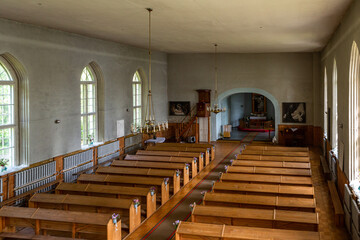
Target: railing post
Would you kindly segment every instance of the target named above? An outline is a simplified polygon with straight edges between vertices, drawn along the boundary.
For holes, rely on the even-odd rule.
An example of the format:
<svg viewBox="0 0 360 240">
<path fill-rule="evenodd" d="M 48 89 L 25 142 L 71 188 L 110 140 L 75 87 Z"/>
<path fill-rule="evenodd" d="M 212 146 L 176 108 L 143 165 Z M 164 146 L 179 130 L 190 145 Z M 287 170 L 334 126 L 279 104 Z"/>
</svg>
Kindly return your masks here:
<svg viewBox="0 0 360 240">
<path fill-rule="evenodd" d="M 56 177 L 57 181 L 59 179 L 63 179 L 63 169 L 64 155 L 60 156 L 58 156 L 54 158 L 54 160 L 56 163 L 56 171 L 57 175 Z"/>
</svg>

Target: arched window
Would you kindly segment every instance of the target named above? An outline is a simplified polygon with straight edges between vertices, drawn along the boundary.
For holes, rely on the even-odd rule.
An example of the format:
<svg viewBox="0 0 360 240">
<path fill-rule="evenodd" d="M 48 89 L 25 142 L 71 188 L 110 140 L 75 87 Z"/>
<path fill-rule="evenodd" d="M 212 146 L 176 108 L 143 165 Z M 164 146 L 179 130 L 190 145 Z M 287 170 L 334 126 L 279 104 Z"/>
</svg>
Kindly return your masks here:
<svg viewBox="0 0 360 240">
<path fill-rule="evenodd" d="M 360 75 L 360 61 L 359 50 L 356 43 L 353 42 L 350 61 L 349 78 L 349 162 L 350 174 L 349 179 L 350 181 L 354 180 L 358 178 L 359 172 L 359 146 L 360 148 L 359 137 L 359 116 L 360 112 L 359 108 L 360 106 L 359 99 Z"/>
<path fill-rule="evenodd" d="M 139 71 L 138 72 L 137 70 L 133 76 L 132 84 L 133 102 L 133 122 L 134 126 L 139 127 L 141 127 L 142 123 L 142 83 Z"/>
<path fill-rule="evenodd" d="M 80 82 L 81 82 L 80 87 L 81 109 L 81 146 L 86 145 L 98 140 L 98 134 L 97 111 L 97 85 L 96 76 L 91 66 L 89 65 L 84 68 L 82 72 Z"/>
<path fill-rule="evenodd" d="M 328 101 L 327 90 L 328 92 L 327 73 L 326 69 L 325 67 L 324 74 L 324 136 L 327 137 L 328 137 Z"/>
<path fill-rule="evenodd" d="M 16 76 L 11 67 L 4 58 L 0 57 L 0 159 L 8 161 L 7 166 L 15 166 L 18 162 L 18 108 L 17 87 L 18 83 Z"/>
<path fill-rule="evenodd" d="M 334 60 L 333 68 L 332 85 L 332 129 L 331 144 L 334 152 L 337 157 L 338 141 L 338 101 L 337 88 L 338 90 L 337 83 L 337 67 L 336 60 Z"/>
</svg>

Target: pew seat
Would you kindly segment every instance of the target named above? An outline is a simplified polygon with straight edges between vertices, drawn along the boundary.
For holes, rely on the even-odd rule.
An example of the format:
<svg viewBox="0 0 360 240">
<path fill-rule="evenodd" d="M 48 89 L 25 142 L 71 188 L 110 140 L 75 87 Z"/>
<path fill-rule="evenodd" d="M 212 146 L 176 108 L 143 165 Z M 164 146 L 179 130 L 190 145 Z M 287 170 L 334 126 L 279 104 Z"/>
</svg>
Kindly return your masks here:
<svg viewBox="0 0 360 240">
<path fill-rule="evenodd" d="M 231 193 L 236 194 L 243 193 L 259 195 L 282 196 L 293 197 L 314 198 L 315 193 L 314 192 L 314 187 L 310 186 L 294 186 L 275 184 L 266 184 L 252 183 L 230 182 L 217 182 L 212 186 L 212 191 L 216 193 Z"/>
<path fill-rule="evenodd" d="M 152 162 L 134 161 L 116 160 L 112 162 L 111 166 L 114 167 L 118 167 L 145 168 L 160 169 L 181 170 L 183 174 L 183 184 L 185 185 L 189 182 L 189 178 L 190 172 L 189 165 L 180 163 L 172 163 Z"/>
<path fill-rule="evenodd" d="M 240 182 L 245 182 L 252 183 L 252 182 L 268 184 L 270 183 L 272 184 L 274 183 L 288 185 L 293 185 L 312 186 L 312 181 L 311 177 L 293 176 L 274 175 L 260 174 L 253 174 L 233 173 L 223 173 L 220 179 L 221 181 Z"/>
<path fill-rule="evenodd" d="M 191 165 L 191 169 L 192 177 L 193 178 L 197 175 L 198 171 L 198 159 L 193 157 L 177 157 L 161 156 L 141 155 L 125 155 L 127 156 L 123 159 L 125 160 L 134 161 L 156 162 L 160 162 L 175 163 L 187 163 Z"/>
<path fill-rule="evenodd" d="M 311 176 L 311 169 L 306 169 L 286 168 L 276 168 L 268 167 L 248 166 L 229 166 L 227 172 L 230 173 L 243 173 L 258 174 L 273 175 L 294 176 Z"/>
<path fill-rule="evenodd" d="M 19 239 L 44 240 L 73 240 L 73 238 L 63 237 L 52 236 L 46 235 L 48 236 L 32 234 L 27 234 L 16 232 L 18 233 L 14 233 L 2 232 L 4 233 L 0 233 L 0 238 L 1 240 L 8 239 Z M 78 239 L 76 240 L 86 240 L 84 239 L 76 238 Z"/>
<path fill-rule="evenodd" d="M 185 222 L 181 221 L 178 227 L 175 234 L 175 240 L 192 240 L 197 239 L 226 240 L 233 240 L 237 239 L 242 240 L 258 240 L 263 239 L 286 240 L 320 240 L 320 235 L 318 232 L 304 231 L 289 230 L 279 229 L 259 228 L 240 226 L 235 226 L 215 224 Z"/>
<path fill-rule="evenodd" d="M 191 222 L 212 223 L 239 226 L 243 226 L 267 228 L 287 229 L 292 230 L 314 231 L 318 231 L 319 220 L 318 217 L 318 213 L 308 212 L 290 211 L 286 210 L 266 209 L 237 208 L 227 207 L 194 205 L 191 217 Z"/>
<path fill-rule="evenodd" d="M 210 148 L 211 161 L 215 159 L 215 145 L 207 143 L 157 143 L 156 146 L 160 146 L 175 147 L 183 147 L 200 148 Z"/>
<path fill-rule="evenodd" d="M 132 186 L 148 187 L 155 186 L 161 191 L 156 190 L 161 193 L 161 204 L 164 204 L 169 198 L 169 186 L 168 179 L 161 178 L 145 177 L 126 176 L 104 175 L 85 174 L 81 174 L 77 179 L 78 183 L 92 183 L 108 185 Z"/>
<path fill-rule="evenodd" d="M 255 208 L 274 209 L 303 211 L 312 212 L 316 212 L 316 204 L 314 198 L 301 198 L 295 197 L 273 196 L 268 196 L 245 194 L 219 193 L 211 192 L 207 192 L 204 196 L 202 204 L 208 206 L 227 206 L 232 207 Z"/>
<path fill-rule="evenodd" d="M 281 151 L 263 150 L 250 150 L 244 149 L 246 150 L 243 150 L 242 154 L 247 155 L 258 155 L 277 156 L 282 156 L 299 157 L 309 157 L 309 152 L 304 152 L 286 151 Z"/>
<path fill-rule="evenodd" d="M 145 207 L 146 211 L 148 217 L 156 211 L 156 191 L 152 192 L 149 188 L 132 187 L 120 186 L 105 185 L 93 184 L 67 183 L 62 182 L 56 187 L 55 192 L 57 194 L 67 194 L 78 195 L 95 196 L 111 198 L 123 198 L 130 199 L 139 198 L 142 203 L 142 207 Z"/>
<path fill-rule="evenodd" d="M 262 145 L 264 146 L 256 145 L 247 145 L 245 149 L 248 150 L 260 150 L 265 151 L 263 150 L 272 151 L 286 151 L 303 152 L 308 152 L 309 150 L 309 148 L 307 147 L 292 147 L 276 146 Z"/>
<path fill-rule="evenodd" d="M 204 157 L 204 153 L 188 152 L 170 151 L 154 151 L 138 150 L 136 153 L 136 155 L 142 155 L 161 156 L 166 156 L 185 157 L 197 157 L 199 161 L 199 171 L 201 171 L 203 169 L 205 161 Z"/>
<path fill-rule="evenodd" d="M 35 229 L 35 234 L 40 235 L 41 231 L 45 235 L 47 230 L 57 231 L 70 232 L 72 238 L 76 238 L 80 234 L 90 234 L 98 236 L 102 236 L 101 239 L 114 240 L 121 240 L 121 219 L 118 223 L 118 228 L 113 223 L 110 214 L 106 214 L 82 212 L 76 212 L 60 210 L 36 208 L 29 208 L 19 207 L 5 206 L 0 209 L 0 232 L 13 232 L 16 227 L 30 227 Z"/>
<path fill-rule="evenodd" d="M 344 213 L 343 206 L 340 200 L 335 184 L 333 181 L 328 181 L 328 185 L 332 202 L 335 213 L 335 225 L 338 226 L 343 226 L 344 222 Z"/>
<path fill-rule="evenodd" d="M 172 181 L 173 193 L 176 194 L 180 189 L 180 177 L 181 171 L 177 172 L 174 170 L 159 169 L 143 168 L 136 168 L 116 167 L 100 167 L 96 170 L 96 174 L 103 174 L 116 175 L 127 176 L 125 175 L 133 176 L 137 176 L 158 177 L 169 177 Z"/>
<path fill-rule="evenodd" d="M 169 147 L 156 145 L 154 146 L 148 146 L 146 149 L 146 150 L 151 151 L 172 151 L 189 152 L 204 153 L 205 161 L 205 165 L 208 165 L 210 161 L 210 148 L 200 148 L 182 147 Z"/>
<path fill-rule="evenodd" d="M 122 223 L 127 225 L 129 232 L 132 232 L 136 227 L 140 225 L 141 221 L 141 205 L 135 207 L 133 200 L 129 199 L 116 199 L 103 197 L 87 196 L 62 194 L 37 193 L 31 197 L 28 204 L 30 208 L 39 208 L 54 209 L 71 211 L 86 212 L 106 213 L 110 214 L 115 213 L 122 215 Z"/>
<path fill-rule="evenodd" d="M 249 166 L 264 167 L 283 168 L 292 168 L 305 169 L 309 169 L 311 168 L 311 164 L 308 162 L 297 162 L 277 161 L 265 161 L 257 160 L 259 161 L 251 160 L 232 160 L 232 166 Z"/>
<path fill-rule="evenodd" d="M 309 157 L 293 156 L 271 156 L 263 155 L 259 154 L 255 155 L 238 154 L 237 156 L 236 154 L 236 159 L 241 160 L 250 160 L 259 161 L 257 160 L 264 161 L 276 161 L 295 162 L 310 162 L 310 158 Z"/>
</svg>

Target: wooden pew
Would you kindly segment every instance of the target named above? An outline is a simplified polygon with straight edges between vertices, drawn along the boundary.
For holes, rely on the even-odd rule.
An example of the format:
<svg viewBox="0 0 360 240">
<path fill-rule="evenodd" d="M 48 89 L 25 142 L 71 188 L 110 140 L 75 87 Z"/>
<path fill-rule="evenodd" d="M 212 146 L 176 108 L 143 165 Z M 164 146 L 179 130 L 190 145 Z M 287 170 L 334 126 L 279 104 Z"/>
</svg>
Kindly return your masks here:
<svg viewBox="0 0 360 240">
<path fill-rule="evenodd" d="M 0 239 L 3 240 L 15 239 L 17 240 L 22 239 L 41 240 L 73 240 L 73 238 L 61 237 L 52 236 L 46 235 L 48 236 L 32 234 L 25 233 L 10 233 L 2 232 L 4 233 L 0 233 Z M 84 239 L 76 238 L 78 239 L 76 240 L 86 240 Z"/>
<path fill-rule="evenodd" d="M 60 210 L 46 209 L 5 206 L 0 209 L 0 232 L 14 232 L 16 227 L 30 227 L 35 229 L 35 234 L 40 235 L 42 231 L 45 235 L 48 230 L 71 232 L 72 238 L 76 238 L 80 234 L 94 234 L 104 236 L 100 239 L 115 240 L 121 240 L 121 219 L 118 223 L 117 228 L 113 223 L 110 214 L 91 213 L 83 212 L 76 212 Z"/>
<path fill-rule="evenodd" d="M 202 204 L 208 206 L 224 206 L 235 207 L 252 208 L 289 210 L 296 211 L 316 212 L 316 203 L 314 198 L 300 198 L 294 197 L 272 196 L 255 195 L 243 194 L 221 193 L 210 192 L 206 192 L 204 196 Z"/>
<path fill-rule="evenodd" d="M 132 187 L 116 186 L 108 185 L 90 184 L 68 183 L 61 183 L 56 187 L 55 192 L 57 194 L 70 194 L 75 195 L 98 196 L 110 198 L 124 198 L 128 199 L 139 198 L 142 203 L 147 203 L 142 205 L 146 209 L 147 217 L 153 214 L 156 210 L 156 192 L 149 188 Z"/>
<path fill-rule="evenodd" d="M 230 193 L 234 194 L 245 193 L 255 195 L 261 195 L 268 196 L 266 195 L 275 196 L 282 196 L 293 197 L 314 198 L 315 196 L 314 187 L 304 186 L 292 186 L 276 184 L 264 184 L 250 183 L 228 182 L 217 182 L 212 186 L 212 191 L 216 193 Z"/>
<path fill-rule="evenodd" d="M 30 198 L 29 203 L 29 208 L 39 208 L 54 209 L 70 211 L 85 212 L 108 213 L 110 217 L 112 213 L 120 214 L 122 218 L 122 222 L 128 224 L 129 232 L 132 232 L 136 227 L 140 225 L 141 221 L 141 207 L 139 204 L 137 207 L 131 199 L 115 199 L 111 198 L 90 196 L 53 194 L 45 193 L 37 193 Z"/>
<path fill-rule="evenodd" d="M 169 147 L 163 146 L 165 147 L 154 145 L 156 146 L 148 146 L 146 149 L 146 150 L 151 151 L 172 151 L 189 152 L 204 153 L 205 157 L 205 165 L 208 165 L 210 161 L 210 148 L 200 148 L 182 147 Z"/>
<path fill-rule="evenodd" d="M 190 165 L 179 163 L 172 163 L 152 162 L 134 161 L 116 160 L 112 162 L 111 166 L 114 167 L 118 167 L 145 168 L 160 169 L 181 170 L 183 174 L 183 184 L 186 185 L 189 181 L 190 169 Z"/>
<path fill-rule="evenodd" d="M 333 181 L 328 181 L 328 185 L 335 213 L 335 225 L 338 226 L 343 226 L 344 222 L 344 211 L 338 194 L 337 191 L 335 184 Z"/>
<path fill-rule="evenodd" d="M 292 147 L 276 146 L 272 146 L 264 145 L 266 146 L 252 145 L 248 145 L 244 148 L 247 150 L 258 150 L 279 151 L 287 151 L 304 152 L 308 152 L 309 150 L 309 148 L 307 147 Z"/>
<path fill-rule="evenodd" d="M 305 169 L 309 169 L 312 167 L 311 166 L 310 162 L 296 162 L 276 161 L 264 161 L 244 160 L 231 160 L 231 165 L 234 166 L 249 166 L 264 167 L 283 168 L 294 168 Z"/>
<path fill-rule="evenodd" d="M 251 173 L 255 174 L 276 175 L 297 176 L 311 176 L 311 169 L 306 169 L 286 168 L 277 168 L 267 167 L 247 166 L 228 166 L 227 171 L 229 173 Z"/>
<path fill-rule="evenodd" d="M 142 155 L 161 156 L 165 156 L 184 157 L 197 157 L 199 162 L 199 171 L 201 171 L 203 169 L 205 161 L 204 158 L 204 153 L 189 152 L 185 152 L 161 151 L 154 151 L 138 150 L 136 153 L 136 155 Z"/>
<path fill-rule="evenodd" d="M 177 228 L 175 236 L 175 240 L 188 240 L 201 239 L 224 240 L 237 240 L 235 239 L 244 240 L 244 239 L 251 240 L 267 239 L 286 240 L 320 240 L 320 236 L 319 232 L 303 231 L 264 228 L 239 226 L 235 226 L 215 224 L 197 223 L 189 222 L 185 222 L 181 221 Z"/>
<path fill-rule="evenodd" d="M 79 183 L 92 183 L 108 185 L 137 186 L 143 187 L 146 186 L 148 187 L 155 186 L 160 188 L 161 196 L 161 204 L 164 204 L 169 198 L 169 186 L 168 179 L 158 178 L 143 177 L 127 176 L 104 175 L 85 174 L 81 174 L 76 181 Z"/>
<path fill-rule="evenodd" d="M 176 147 L 184 147 L 201 148 L 210 148 L 211 161 L 215 159 L 215 145 L 206 143 L 158 143 L 155 145 L 159 146 Z"/>
<path fill-rule="evenodd" d="M 238 226 L 243 226 L 267 228 L 273 228 L 295 230 L 314 231 L 318 231 L 319 220 L 318 217 L 318 213 L 281 210 L 271 209 L 262 209 L 240 208 L 195 205 L 192 212 L 191 219 L 192 222 L 210 223 L 231 225 Z"/>
<path fill-rule="evenodd" d="M 123 159 L 125 160 L 132 161 L 140 161 L 159 162 L 179 163 L 187 163 L 191 165 L 191 169 L 192 177 L 193 178 L 197 175 L 198 171 L 198 159 L 193 157 L 175 157 L 163 156 L 135 155 L 125 155 L 127 156 Z"/>
<path fill-rule="evenodd" d="M 276 175 L 256 174 L 228 173 L 224 173 L 221 177 L 221 181 L 230 182 L 237 182 L 260 183 L 269 184 L 269 183 L 273 184 L 274 183 L 288 185 L 310 186 L 312 186 L 312 181 L 311 177 L 290 176 Z"/>
<path fill-rule="evenodd" d="M 303 152 L 285 151 L 279 151 L 261 150 L 247 150 L 245 149 L 242 153 L 242 154 L 247 155 L 259 155 L 276 156 L 284 156 L 301 157 L 309 157 L 309 152 Z"/>
<path fill-rule="evenodd" d="M 304 157 L 286 156 L 274 156 L 258 155 L 254 155 L 238 154 L 236 158 L 239 160 L 250 160 L 259 161 L 257 160 L 266 161 L 277 161 L 294 162 L 310 162 L 310 158 L 308 157 Z"/>
<path fill-rule="evenodd" d="M 125 175 L 134 176 L 159 177 L 169 177 L 172 181 L 173 193 L 176 194 L 180 189 L 180 179 L 181 171 L 172 170 L 160 169 L 143 168 L 111 167 L 100 167 L 96 170 L 96 174 L 103 174 L 116 175 L 127 176 Z"/>
</svg>

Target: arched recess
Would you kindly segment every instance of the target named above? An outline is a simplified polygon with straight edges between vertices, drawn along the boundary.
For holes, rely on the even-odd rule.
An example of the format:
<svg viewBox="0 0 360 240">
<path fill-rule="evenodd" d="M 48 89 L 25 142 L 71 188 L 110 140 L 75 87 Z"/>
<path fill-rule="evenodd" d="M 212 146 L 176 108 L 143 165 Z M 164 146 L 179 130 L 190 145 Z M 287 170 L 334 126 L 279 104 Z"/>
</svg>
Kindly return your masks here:
<svg viewBox="0 0 360 240">
<path fill-rule="evenodd" d="M 27 73 L 25 68 L 14 56 L 9 53 L 4 53 L 0 55 L 0 56 L 4 58 L 11 67 L 18 81 L 18 124 L 19 128 L 18 139 L 18 156 L 19 156 L 15 165 L 19 165 L 23 164 L 28 165 L 30 161 L 30 149 L 29 134 L 30 130 L 29 123 L 29 98 L 30 100 L 29 93 L 29 82 Z"/>
<path fill-rule="evenodd" d="M 275 111 L 275 135 L 277 138 L 278 134 L 278 124 L 280 124 L 280 109 L 279 104 L 276 98 L 266 91 L 261 89 L 255 88 L 234 88 L 219 94 L 218 99 L 219 104 L 223 99 L 231 95 L 239 93 L 255 93 L 263 95 L 273 103 Z M 221 129 L 221 114 L 217 114 L 215 120 L 216 121 L 212 120 L 211 126 L 212 124 L 211 140 L 214 141 L 220 137 Z M 214 116 L 213 114 L 212 117 Z"/>
<path fill-rule="evenodd" d="M 137 71 L 139 74 L 141 79 L 142 95 L 142 123 L 144 123 L 145 119 L 146 110 L 148 91 L 148 81 L 147 76 L 145 73 L 145 72 L 142 67 L 138 67 L 132 74 L 133 74 L 132 77 Z M 131 99 L 132 101 L 132 96 Z M 131 105 L 132 107 L 132 104 Z"/>
</svg>

